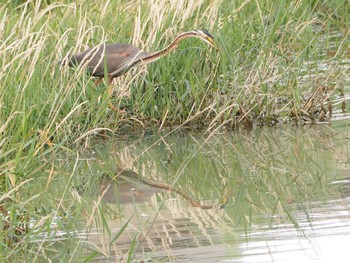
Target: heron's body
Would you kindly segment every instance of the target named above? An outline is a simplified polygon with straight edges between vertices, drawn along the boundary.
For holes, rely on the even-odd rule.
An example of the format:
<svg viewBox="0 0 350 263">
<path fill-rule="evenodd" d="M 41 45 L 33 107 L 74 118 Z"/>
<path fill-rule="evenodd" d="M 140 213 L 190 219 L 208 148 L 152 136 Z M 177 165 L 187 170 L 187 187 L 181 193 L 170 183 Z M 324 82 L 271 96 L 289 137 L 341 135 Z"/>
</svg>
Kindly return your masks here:
<svg viewBox="0 0 350 263">
<path fill-rule="evenodd" d="M 185 38 L 197 37 L 214 47 L 213 36 L 204 30 L 194 30 L 179 35 L 175 39 L 168 47 L 156 52 L 145 52 L 130 44 L 103 44 L 86 50 L 80 53 L 74 55 L 69 59 L 68 64 L 69 66 L 74 67 L 79 65 L 86 66 L 88 73 L 91 75 L 99 78 L 96 83 L 99 83 L 107 74 L 109 83 L 115 78 L 125 73 L 130 69 L 139 65 L 144 65 L 155 61 L 166 55 L 177 47 L 178 43 Z"/>
<path fill-rule="evenodd" d="M 87 70 L 90 75 L 103 78 L 107 72 L 108 78 L 114 78 L 124 74 L 127 70 L 131 68 L 129 64 L 135 62 L 135 63 L 147 55 L 148 53 L 141 50 L 134 46 L 130 44 L 120 44 L 116 43 L 114 44 L 102 44 L 98 46 L 91 48 L 72 56 L 68 64 L 69 66 L 73 67 L 79 65 L 86 65 Z M 105 66 L 107 67 L 105 73 Z"/>
</svg>

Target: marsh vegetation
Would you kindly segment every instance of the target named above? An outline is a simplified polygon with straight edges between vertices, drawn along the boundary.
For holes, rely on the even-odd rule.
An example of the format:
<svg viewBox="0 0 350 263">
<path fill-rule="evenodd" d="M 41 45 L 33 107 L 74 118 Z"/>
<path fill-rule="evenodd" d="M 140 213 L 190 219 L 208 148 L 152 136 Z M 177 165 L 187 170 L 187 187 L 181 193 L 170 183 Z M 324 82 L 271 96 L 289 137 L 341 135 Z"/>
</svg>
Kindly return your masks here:
<svg viewBox="0 0 350 263">
<path fill-rule="evenodd" d="M 299 227 L 294 211 L 301 211 L 308 215 L 315 203 L 344 198 L 345 189 L 336 185 L 330 189 L 328 184 L 342 178 L 340 166 L 348 167 L 347 124 L 340 128 L 331 126 L 304 129 L 299 124 L 331 122 L 336 119 L 346 119 L 347 102 L 349 98 L 349 34 L 350 4 L 346 1 L 248 1 L 205 0 L 193 1 L 150 1 L 102 0 L 70 1 L 19 0 L 0 2 L 0 178 L 1 182 L 0 209 L 2 213 L 1 260 L 93 260 L 103 258 L 134 260 L 141 246 L 139 233 L 135 233 L 122 250 L 116 250 L 117 239 L 122 240 L 128 221 L 121 203 L 112 208 L 99 192 L 102 178 L 113 178 L 117 168 L 130 170 L 143 177 L 185 189 L 196 200 L 206 203 L 219 203 L 225 193 L 232 191 L 227 206 L 218 213 L 208 212 L 221 225 L 250 232 L 255 216 L 269 215 L 273 225 L 275 215 Z M 112 94 L 108 93 L 106 84 L 95 85 L 83 68 L 73 69 L 58 66 L 57 62 L 84 49 L 106 42 L 130 43 L 146 51 L 159 50 L 171 42 L 178 33 L 205 27 L 214 37 L 218 49 L 212 49 L 195 39 L 183 41 L 176 52 L 148 66 L 135 69 L 114 81 Z M 148 209 L 158 211 L 147 223 L 157 222 L 156 217 L 163 209 L 202 216 L 197 222 L 207 222 L 208 217 L 171 192 L 155 193 Z M 110 240 L 101 246 L 90 240 L 89 231 L 97 231 L 101 226 Z M 117 232 L 108 224 L 111 218 L 121 219 Z M 123 109 L 124 113 L 110 110 L 109 103 Z M 147 251 L 156 251 L 153 243 L 148 243 Z M 167 249 L 172 245 L 162 242 Z M 166 261 L 172 257 L 163 255 Z"/>
</svg>

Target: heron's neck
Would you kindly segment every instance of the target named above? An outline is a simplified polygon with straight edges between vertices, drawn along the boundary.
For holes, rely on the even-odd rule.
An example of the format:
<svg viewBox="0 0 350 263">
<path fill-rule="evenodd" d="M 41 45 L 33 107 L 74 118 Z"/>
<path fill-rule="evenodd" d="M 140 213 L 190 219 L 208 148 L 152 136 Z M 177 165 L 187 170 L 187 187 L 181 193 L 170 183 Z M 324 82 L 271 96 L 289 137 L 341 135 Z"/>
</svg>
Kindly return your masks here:
<svg viewBox="0 0 350 263">
<path fill-rule="evenodd" d="M 170 45 L 163 49 L 159 51 L 154 52 L 150 52 L 146 57 L 140 58 L 138 62 L 140 62 L 146 64 L 153 62 L 165 56 L 175 49 L 176 49 L 180 41 L 181 41 L 184 39 L 195 36 L 195 34 L 189 34 L 189 32 L 185 33 L 184 33 L 176 37 L 175 39 Z"/>
</svg>

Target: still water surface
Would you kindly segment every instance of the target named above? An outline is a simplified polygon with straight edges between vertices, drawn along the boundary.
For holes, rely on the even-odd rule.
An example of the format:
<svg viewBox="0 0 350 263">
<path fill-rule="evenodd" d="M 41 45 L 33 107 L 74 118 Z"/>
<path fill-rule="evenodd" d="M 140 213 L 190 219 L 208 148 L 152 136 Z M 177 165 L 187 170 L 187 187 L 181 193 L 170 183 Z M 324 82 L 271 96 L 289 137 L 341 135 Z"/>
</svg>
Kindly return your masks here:
<svg viewBox="0 0 350 263">
<path fill-rule="evenodd" d="M 91 201 L 86 205 L 91 213 L 85 217 L 84 226 L 79 232 L 87 254 L 95 253 L 92 261 L 103 262 L 125 261 L 129 258 L 133 262 L 254 262 L 348 262 L 350 238 L 350 149 L 349 122 L 342 120 L 330 124 L 299 127 L 283 126 L 275 128 L 257 128 L 252 131 L 220 132 L 209 134 L 182 130 L 161 134 L 151 133 L 140 136 L 121 136 L 116 140 L 103 142 L 96 145 L 90 159 L 77 170 L 87 178 L 94 177 L 96 184 L 89 191 L 89 185 L 85 184 L 83 198 Z M 212 207 L 208 209 L 193 206 L 193 202 Z M 157 183 L 161 186 L 168 185 L 172 190 L 157 187 Z M 127 253 L 132 248 L 133 258 Z M 226 205 L 220 209 L 220 205 L 227 201 Z M 179 193 L 172 189 L 182 189 Z"/>
<path fill-rule="evenodd" d="M 50 176 L 41 176 L 29 191 L 32 195 L 45 189 L 42 206 L 47 212 L 50 206 L 57 211 L 31 223 L 37 227 L 49 218 L 53 218 L 52 226 L 37 234 L 38 240 L 34 242 L 32 249 L 36 259 L 41 258 L 41 252 L 35 253 L 36 249 L 49 248 L 55 256 L 58 251 L 66 251 L 60 261 L 84 262 L 218 262 L 348 262 L 348 249 L 350 242 L 350 124 L 344 119 L 321 125 L 301 126 L 283 125 L 272 128 L 255 128 L 250 131 L 218 131 L 210 133 L 181 129 L 160 133 L 147 132 L 143 134 L 121 135 L 116 138 L 92 143 L 93 147 L 76 151 L 70 156 L 62 155 L 46 170 Z M 53 171 L 59 171 L 55 177 Z"/>
</svg>

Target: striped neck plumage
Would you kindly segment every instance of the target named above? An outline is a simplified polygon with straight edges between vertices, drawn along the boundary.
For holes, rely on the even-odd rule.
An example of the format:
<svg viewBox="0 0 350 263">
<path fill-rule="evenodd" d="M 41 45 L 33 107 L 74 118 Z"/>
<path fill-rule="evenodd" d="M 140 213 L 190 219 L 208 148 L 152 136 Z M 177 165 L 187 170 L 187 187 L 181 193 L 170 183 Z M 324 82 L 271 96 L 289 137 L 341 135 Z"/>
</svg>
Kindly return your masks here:
<svg viewBox="0 0 350 263">
<path fill-rule="evenodd" d="M 141 58 L 137 61 L 136 61 L 132 64 L 135 65 L 141 62 L 141 63 L 148 64 L 152 62 L 156 61 L 161 58 L 165 56 L 175 49 L 176 49 L 180 41 L 181 41 L 184 39 L 191 37 L 196 37 L 197 34 L 191 31 L 190 32 L 186 32 L 181 34 L 175 38 L 175 39 L 170 45 L 159 51 L 154 52 L 150 52 L 150 53 L 148 56 Z"/>
</svg>

